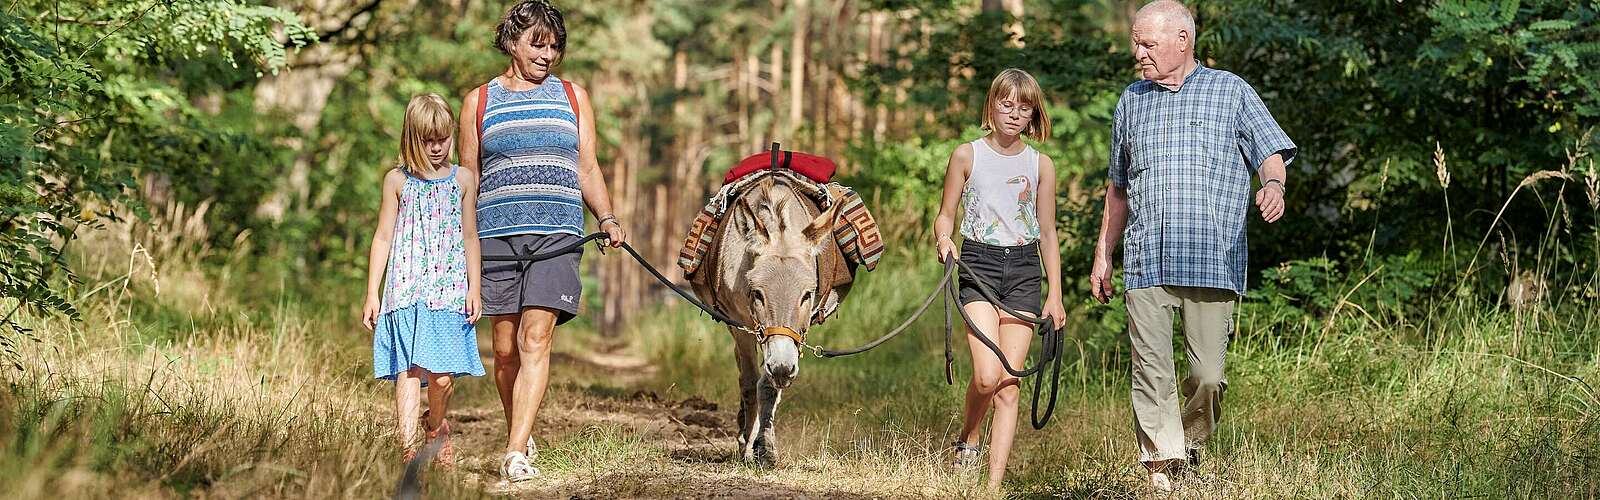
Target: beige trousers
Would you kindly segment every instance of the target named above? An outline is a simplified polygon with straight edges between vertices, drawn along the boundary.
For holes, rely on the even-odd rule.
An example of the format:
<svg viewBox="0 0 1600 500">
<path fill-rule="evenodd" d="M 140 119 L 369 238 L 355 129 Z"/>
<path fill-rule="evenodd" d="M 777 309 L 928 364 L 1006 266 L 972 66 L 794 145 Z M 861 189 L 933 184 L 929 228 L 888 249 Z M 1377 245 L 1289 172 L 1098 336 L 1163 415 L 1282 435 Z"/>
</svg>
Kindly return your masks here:
<svg viewBox="0 0 1600 500">
<path fill-rule="evenodd" d="M 1219 419 L 1225 386 L 1224 360 L 1227 344 L 1233 330 L 1233 313 L 1238 294 L 1225 289 L 1166 286 L 1128 290 L 1125 295 L 1130 323 L 1129 334 L 1132 351 L 1132 404 L 1141 462 L 1187 458 L 1187 448 L 1201 448 L 1209 438 Z M 1184 402 L 1180 411 L 1173 343 L 1173 312 L 1181 312 L 1188 371 L 1182 382 Z"/>
</svg>

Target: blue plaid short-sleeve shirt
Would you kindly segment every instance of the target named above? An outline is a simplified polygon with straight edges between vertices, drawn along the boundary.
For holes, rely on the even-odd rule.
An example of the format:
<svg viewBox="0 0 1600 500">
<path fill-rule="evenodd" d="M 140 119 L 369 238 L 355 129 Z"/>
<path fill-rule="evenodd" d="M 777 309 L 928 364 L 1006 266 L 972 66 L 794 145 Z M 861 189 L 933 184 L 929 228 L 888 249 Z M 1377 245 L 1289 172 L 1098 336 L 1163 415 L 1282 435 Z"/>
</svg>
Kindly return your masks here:
<svg viewBox="0 0 1600 500">
<path fill-rule="evenodd" d="M 1114 115 L 1108 176 L 1114 185 L 1128 191 L 1129 215 L 1124 235 L 1124 278 L 1126 290 L 1166 285 L 1227 289 L 1242 294 L 1245 289 L 1247 254 L 1245 222 L 1252 203 L 1251 176 L 1269 156 L 1280 152 L 1288 165 L 1298 149 L 1277 124 L 1255 91 L 1241 78 L 1229 72 L 1198 66 L 1176 91 L 1145 79 L 1132 84 L 1121 95 Z"/>
</svg>

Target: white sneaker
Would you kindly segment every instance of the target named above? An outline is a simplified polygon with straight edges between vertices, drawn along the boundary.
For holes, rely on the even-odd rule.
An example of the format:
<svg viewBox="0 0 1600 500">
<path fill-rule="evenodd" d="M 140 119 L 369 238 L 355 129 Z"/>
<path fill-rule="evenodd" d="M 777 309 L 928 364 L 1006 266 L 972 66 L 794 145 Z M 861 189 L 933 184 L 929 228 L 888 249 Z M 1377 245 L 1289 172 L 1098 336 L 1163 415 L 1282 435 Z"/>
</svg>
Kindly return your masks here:
<svg viewBox="0 0 1600 500">
<path fill-rule="evenodd" d="M 526 481 L 536 478 L 540 475 L 540 471 L 531 465 L 527 456 L 519 452 L 507 452 L 502 460 L 500 471 L 503 480 L 509 483 L 514 483 Z"/>
</svg>

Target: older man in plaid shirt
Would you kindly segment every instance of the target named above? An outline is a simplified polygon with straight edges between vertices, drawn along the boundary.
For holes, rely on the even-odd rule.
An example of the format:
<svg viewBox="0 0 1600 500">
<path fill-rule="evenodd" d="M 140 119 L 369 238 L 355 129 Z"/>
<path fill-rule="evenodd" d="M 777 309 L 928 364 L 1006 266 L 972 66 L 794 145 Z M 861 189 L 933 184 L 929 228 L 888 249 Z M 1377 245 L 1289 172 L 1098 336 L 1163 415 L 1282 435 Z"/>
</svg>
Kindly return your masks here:
<svg viewBox="0 0 1600 500">
<path fill-rule="evenodd" d="M 1193 56 L 1194 22 L 1188 10 L 1178 2 L 1163 0 L 1148 4 L 1137 13 L 1133 27 L 1134 52 L 1144 79 L 1127 87 L 1117 105 L 1114 118 L 1104 216 L 1090 280 L 1093 296 L 1104 304 L 1113 295 L 1111 256 L 1119 238 L 1124 238 L 1124 275 L 1132 352 L 1132 401 L 1141 461 L 1148 467 L 1153 488 L 1170 491 L 1169 465 L 1198 462 L 1198 452 L 1215 428 L 1226 383 L 1223 363 L 1236 301 L 1245 289 L 1247 255 L 1245 224 L 1251 198 L 1251 174 L 1262 180 L 1253 198 L 1265 221 L 1274 222 L 1283 215 L 1285 167 L 1297 151 L 1251 86 L 1234 74 L 1202 66 Z M 1172 313 L 1181 312 L 1189 371 L 1180 386 L 1186 400 L 1180 409 L 1172 345 Z"/>
</svg>

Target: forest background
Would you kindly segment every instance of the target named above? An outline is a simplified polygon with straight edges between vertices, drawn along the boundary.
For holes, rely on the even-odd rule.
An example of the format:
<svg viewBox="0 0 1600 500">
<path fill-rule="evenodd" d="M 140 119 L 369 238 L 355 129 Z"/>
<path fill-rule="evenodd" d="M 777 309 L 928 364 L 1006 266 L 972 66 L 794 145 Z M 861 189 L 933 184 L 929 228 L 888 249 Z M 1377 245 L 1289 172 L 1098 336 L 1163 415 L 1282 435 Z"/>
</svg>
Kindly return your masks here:
<svg viewBox="0 0 1600 500">
<path fill-rule="evenodd" d="M 386 436 L 383 390 L 370 380 L 356 317 L 382 173 L 395 161 L 401 113 L 409 96 L 436 91 L 452 102 L 506 67 L 491 34 L 507 2 L 387 0 L 181 0 L 79 1 L 11 0 L 0 5 L 0 336 L 7 367 L 0 405 L 1 482 L 38 496 L 64 490 L 108 495 L 114 481 L 131 479 L 141 494 L 269 491 L 284 497 L 336 490 L 357 497 L 388 488 L 397 473 L 367 442 Z M 1461 494 L 1594 496 L 1600 456 L 1600 312 L 1600 176 L 1593 159 L 1600 114 L 1600 0 L 1388 1 L 1195 0 L 1200 60 L 1250 81 L 1301 151 L 1289 172 L 1288 216 L 1277 224 L 1251 223 L 1250 284 L 1230 358 L 1230 413 L 1206 491 L 1271 496 L 1445 491 Z M 1103 194 L 1111 107 L 1135 76 L 1127 25 L 1141 1 L 899 0 L 641 1 L 557 2 L 566 11 L 570 46 L 558 74 L 583 84 L 596 99 L 600 162 L 637 247 L 670 274 L 686 227 L 728 166 L 772 142 L 834 158 L 886 228 L 890 254 L 817 338 L 833 348 L 870 338 L 902 318 L 937 275 L 928 233 L 948 152 L 980 134 L 977 114 L 990 78 L 1008 66 L 1029 70 L 1044 86 L 1056 132 L 1035 146 L 1056 160 L 1066 301 L 1073 320 L 1066 414 L 1043 433 L 1024 434 L 1007 488 L 1012 494 L 1118 495 L 1136 492 L 1126 405 L 1127 351 L 1123 308 L 1090 303 L 1086 280 Z M 969 490 L 937 471 L 960 393 L 939 381 L 937 317 L 914 339 L 853 360 L 812 360 L 788 401 L 796 468 L 767 475 L 661 443 L 635 423 L 574 412 L 572 432 L 552 431 L 551 491 L 655 496 L 698 493 L 586 462 L 708 468 L 740 487 L 810 495 L 856 491 L 927 496 Z M 570 328 L 552 412 L 614 407 L 629 415 L 698 398 L 725 422 L 733 378 L 725 334 L 677 303 L 628 259 L 586 255 L 584 316 Z M 465 408 L 498 408 L 489 389 L 467 388 Z M 732 447 L 717 426 L 697 426 L 711 450 Z M 429 483 L 449 495 L 475 491 L 471 481 Z M 811 478 L 862 477 L 817 491 Z M 323 431 L 308 436 L 285 424 L 310 421 Z M 889 468 L 905 481 L 868 482 Z M 484 433 L 500 424 L 485 409 Z"/>
</svg>

